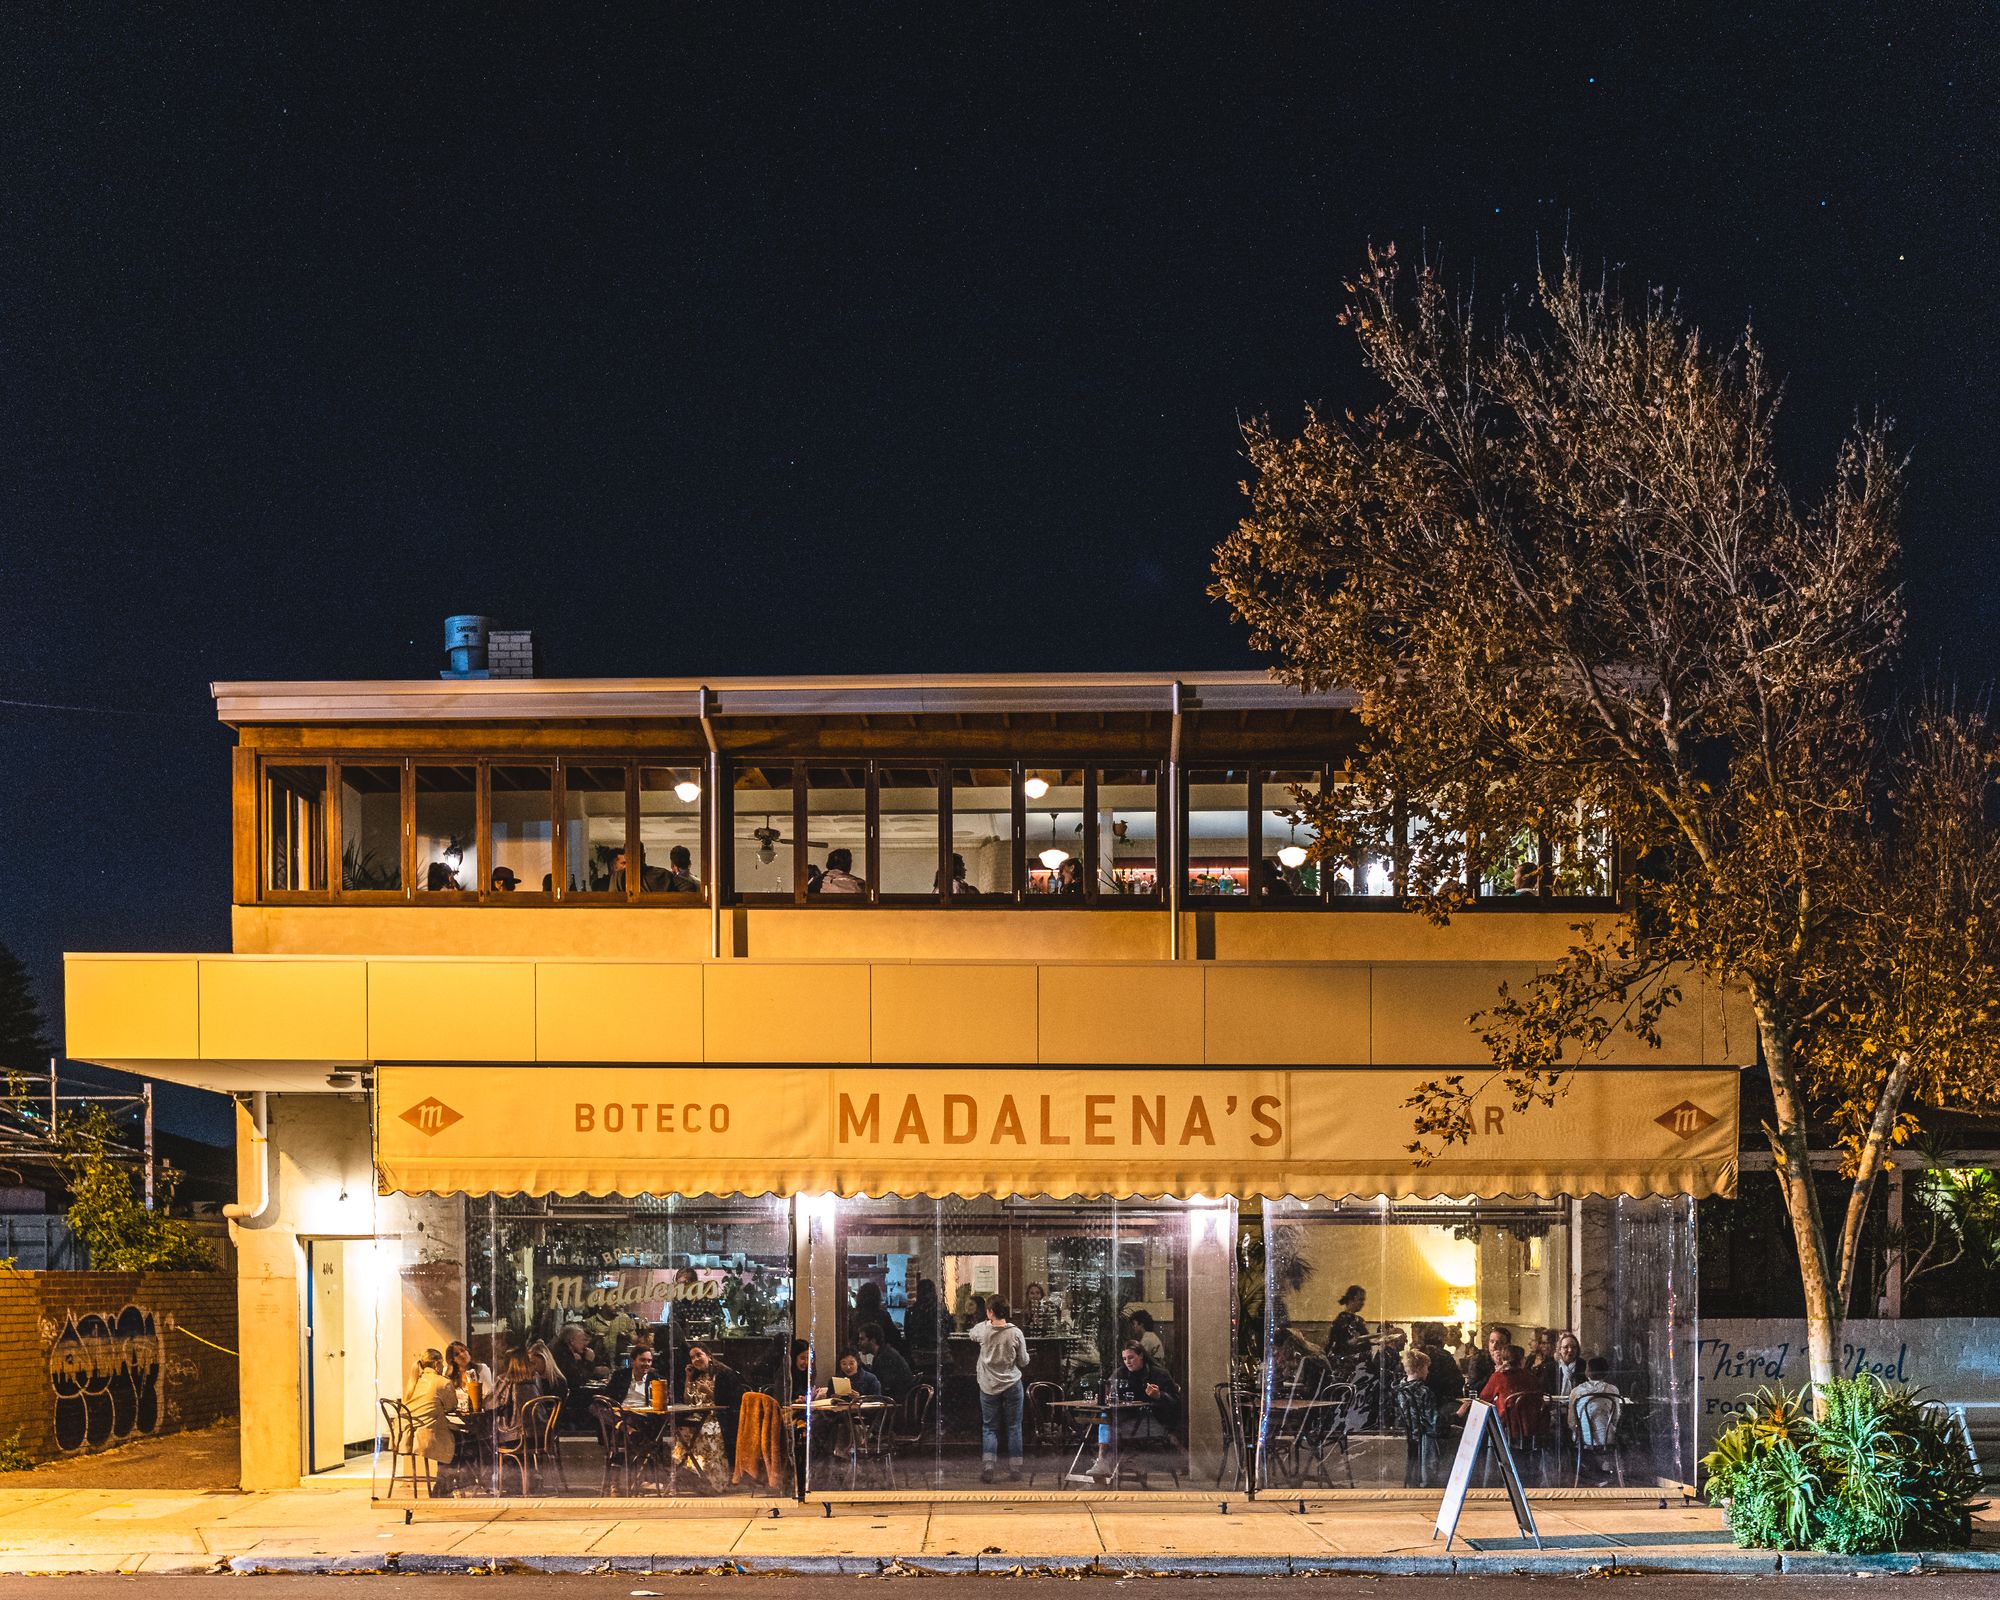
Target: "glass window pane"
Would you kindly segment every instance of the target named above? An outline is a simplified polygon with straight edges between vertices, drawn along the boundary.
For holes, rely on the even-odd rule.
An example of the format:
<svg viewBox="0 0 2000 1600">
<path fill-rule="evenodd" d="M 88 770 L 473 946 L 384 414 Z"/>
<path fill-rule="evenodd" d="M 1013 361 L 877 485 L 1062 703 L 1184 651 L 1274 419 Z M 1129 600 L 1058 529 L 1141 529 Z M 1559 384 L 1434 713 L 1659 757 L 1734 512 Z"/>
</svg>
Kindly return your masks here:
<svg viewBox="0 0 2000 1600">
<path fill-rule="evenodd" d="M 1413 809 L 1406 822 L 1405 831 L 1408 872 L 1407 886 L 1412 893 L 1442 894 L 1464 882 L 1464 852 L 1462 835 L 1442 829 L 1428 817 Z"/>
<path fill-rule="evenodd" d="M 1309 769 L 1277 769 L 1261 773 L 1258 885 L 1263 898 L 1274 900 L 1316 898 L 1320 893 L 1321 865 L 1307 855 L 1318 838 L 1317 830 L 1306 821 L 1302 807 L 1318 800 L 1322 790 L 1321 774 Z"/>
<path fill-rule="evenodd" d="M 1390 833 L 1385 829 L 1378 834 L 1361 833 L 1342 843 L 1336 855 L 1324 867 L 1329 892 L 1336 896 L 1390 897 L 1394 895 L 1394 855 Z M 1351 790 L 1351 784 L 1337 776 L 1327 793 L 1338 800 L 1341 791 Z"/>
<path fill-rule="evenodd" d="M 402 820 L 401 811 L 402 769 L 396 765 L 341 766 L 340 816 L 342 839 L 342 889 L 350 891 L 398 891 L 402 888 L 401 865 Z"/>
<path fill-rule="evenodd" d="M 957 768 L 951 772 L 952 794 L 951 847 L 955 872 L 962 863 L 964 876 L 955 879 L 951 892 L 954 897 L 1009 895 L 1012 889 L 1012 783 L 1010 769 L 999 766 L 987 768 Z"/>
<path fill-rule="evenodd" d="M 1229 1384 L 1235 1297 L 1226 1207 L 1220 1231 L 1175 1202 L 917 1197 L 835 1200 L 807 1209 L 811 1285 L 808 1362 L 815 1388 L 829 1388 L 839 1376 L 872 1401 L 878 1386 L 889 1405 L 897 1480 L 904 1486 L 968 1491 L 995 1476 L 1020 1487 L 1150 1489 L 1221 1478 L 1225 1435 L 1216 1395 Z M 864 1475 L 880 1471 L 865 1431 L 850 1457 L 852 1416 L 835 1411 L 815 1414 L 807 1482 L 821 1488 L 848 1486 L 850 1459 Z M 1012 1389 L 987 1396 L 977 1376 L 982 1344 L 996 1337 L 1021 1374 Z M 1013 1334 L 1000 1334 L 990 1314 L 998 1306 Z"/>
<path fill-rule="evenodd" d="M 793 806 L 793 774 L 790 765 L 738 767 L 733 774 L 732 853 L 733 891 L 737 896 L 792 896 L 794 875 Z"/>
<path fill-rule="evenodd" d="M 1482 870 L 1480 881 L 1480 896 L 1492 898 L 1536 895 L 1540 892 L 1540 838 L 1533 830 L 1524 830 L 1502 843 L 1493 857 Z"/>
<path fill-rule="evenodd" d="M 1373 1200 L 1266 1202 L 1261 1237 L 1244 1257 L 1261 1256 L 1266 1395 L 1262 1483 L 1290 1489 L 1305 1479 L 1369 1487 L 1439 1488 L 1457 1443 L 1452 1424 L 1464 1399 L 1485 1389 L 1490 1402 L 1517 1386 L 1533 1394 L 1503 1415 L 1530 1487 L 1569 1482 L 1562 1407 L 1552 1402 L 1585 1376 L 1576 1358 L 1610 1353 L 1612 1330 L 1585 1305 L 1584 1325 L 1572 1330 L 1571 1211 L 1566 1201 Z M 1512 1362 L 1523 1376 L 1489 1385 L 1497 1369 Z"/>
<path fill-rule="evenodd" d="M 624 892 L 623 861 L 626 847 L 626 793 L 625 770 L 622 766 L 564 763 L 564 852 L 565 892 L 570 894 Z"/>
<path fill-rule="evenodd" d="M 1239 896 L 1247 893 L 1249 874 L 1247 773 L 1241 771 L 1215 770 L 1191 772 L 1188 782 L 1188 838 L 1187 893 L 1197 896 Z"/>
<path fill-rule="evenodd" d="M 919 895 L 929 897 L 940 894 L 937 774 L 933 769 L 884 765 L 878 772 L 879 843 L 880 890 L 883 895 Z"/>
<path fill-rule="evenodd" d="M 1609 827 L 1603 813 L 1581 802 L 1566 815 L 1552 840 L 1552 879 L 1549 892 L 1559 896 L 1605 898 L 1612 894 L 1613 844 Z"/>
<path fill-rule="evenodd" d="M 858 764 L 851 767 L 812 767 L 807 769 L 808 895 L 836 897 L 863 897 L 867 894 L 866 809 L 866 767 Z"/>
<path fill-rule="evenodd" d="M 1083 863 L 1083 770 L 1057 767 L 1029 767 L 1024 774 L 1026 830 L 1026 894 L 1032 897 L 1082 898 L 1084 890 Z"/>
<path fill-rule="evenodd" d="M 415 769 L 415 825 L 417 887 L 424 892 L 474 891 L 479 883 L 477 835 L 476 768 L 470 765 L 437 766 L 419 765 Z"/>
<path fill-rule="evenodd" d="M 699 766 L 640 767 L 638 780 L 639 824 L 642 859 L 641 893 L 695 894 L 700 892 L 699 867 L 702 855 L 703 773 Z"/>
<path fill-rule="evenodd" d="M 527 892 L 552 893 L 554 821 L 554 768 L 532 765 L 496 765 L 490 769 L 490 823 L 493 857 L 489 887 L 493 893 Z"/>
<path fill-rule="evenodd" d="M 627 1495 L 790 1495 L 785 1446 L 769 1471 L 734 1474 L 739 1426 L 753 1391 L 785 1404 L 793 1326 L 793 1236 L 790 1204 L 776 1197 L 513 1196 L 446 1202 L 395 1195 L 377 1201 L 379 1226 L 424 1225 L 378 1247 L 397 1252 L 396 1269 L 347 1286 L 349 1297 L 377 1298 L 382 1394 L 402 1395 L 411 1380 L 412 1344 L 443 1350 L 454 1389 L 482 1386 L 477 1409 L 466 1407 L 468 1428 L 492 1444 L 437 1469 L 448 1490 L 478 1495 L 591 1497 L 614 1486 Z M 625 1446 L 608 1465 L 596 1444 L 606 1434 Z"/>
<path fill-rule="evenodd" d="M 1097 854 L 1097 891 L 1100 896 L 1156 898 L 1159 884 L 1159 852 L 1157 772 L 1150 768 L 1099 769 L 1097 776 L 1095 825 Z"/>
<path fill-rule="evenodd" d="M 326 768 L 321 764 L 305 765 L 268 765 L 264 768 L 266 847 L 266 889 L 281 892 L 321 891 L 326 888 L 325 835 Z"/>
</svg>

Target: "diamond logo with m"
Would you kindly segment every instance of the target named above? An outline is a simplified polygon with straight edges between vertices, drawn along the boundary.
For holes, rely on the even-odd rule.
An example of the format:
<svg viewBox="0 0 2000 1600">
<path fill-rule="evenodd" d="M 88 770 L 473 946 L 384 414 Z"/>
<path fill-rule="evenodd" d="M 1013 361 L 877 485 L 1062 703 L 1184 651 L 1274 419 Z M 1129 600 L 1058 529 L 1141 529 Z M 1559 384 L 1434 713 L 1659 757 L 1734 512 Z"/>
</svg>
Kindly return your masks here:
<svg viewBox="0 0 2000 1600">
<path fill-rule="evenodd" d="M 401 1114 L 401 1119 L 427 1135 L 434 1135 L 463 1119 L 461 1114 L 433 1096 L 428 1096 Z"/>
<path fill-rule="evenodd" d="M 1656 1123 L 1673 1133 L 1682 1140 L 1690 1139 L 1719 1119 L 1690 1101 L 1684 1100 L 1654 1119 Z"/>
</svg>

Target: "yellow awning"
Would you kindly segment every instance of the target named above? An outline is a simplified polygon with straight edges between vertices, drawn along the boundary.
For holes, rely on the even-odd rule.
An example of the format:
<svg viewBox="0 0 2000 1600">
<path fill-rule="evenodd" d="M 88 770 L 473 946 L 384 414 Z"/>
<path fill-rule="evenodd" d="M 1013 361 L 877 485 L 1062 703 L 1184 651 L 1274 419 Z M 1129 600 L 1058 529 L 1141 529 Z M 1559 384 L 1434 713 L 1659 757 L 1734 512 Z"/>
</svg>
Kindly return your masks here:
<svg viewBox="0 0 2000 1600">
<path fill-rule="evenodd" d="M 1736 1176 L 1738 1075 L 1730 1069 L 1580 1070 L 1556 1106 L 1515 1113 L 1501 1098 L 1480 1107 L 1478 1132 L 1425 1168 L 1412 1165 L 1410 1094 L 1434 1069 L 1182 1070 L 1044 1067 L 889 1069 L 786 1065 L 765 1067 L 384 1067 L 377 1070 L 376 1157 L 382 1192 L 617 1194 L 779 1193 L 1253 1197 L 1733 1194 Z"/>
</svg>

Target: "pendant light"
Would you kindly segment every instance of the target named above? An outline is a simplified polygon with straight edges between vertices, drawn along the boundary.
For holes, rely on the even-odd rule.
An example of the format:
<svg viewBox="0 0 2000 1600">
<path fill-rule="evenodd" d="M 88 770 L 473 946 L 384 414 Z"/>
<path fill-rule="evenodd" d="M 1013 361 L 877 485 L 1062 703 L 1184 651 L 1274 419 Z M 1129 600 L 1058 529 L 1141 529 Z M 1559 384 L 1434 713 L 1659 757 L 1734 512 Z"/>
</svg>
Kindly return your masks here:
<svg viewBox="0 0 2000 1600">
<path fill-rule="evenodd" d="M 1051 839 L 1049 847 L 1040 852 L 1038 858 L 1043 866 L 1051 872 L 1056 871 L 1069 858 L 1068 853 L 1055 842 L 1055 832 L 1059 817 L 1059 813 L 1051 811 Z"/>
<path fill-rule="evenodd" d="M 1281 813 L 1290 824 L 1291 834 L 1289 842 L 1277 852 L 1277 859 L 1281 865 L 1288 869 L 1296 869 L 1304 865 L 1308 857 L 1308 850 L 1296 841 L 1297 814 Z"/>
<path fill-rule="evenodd" d="M 1039 800 L 1047 794 L 1050 786 L 1047 781 L 1038 775 L 1030 775 L 1024 781 L 1023 788 L 1026 797 L 1031 800 Z"/>
<path fill-rule="evenodd" d="M 683 779 L 674 785 L 674 795 L 684 804 L 694 804 L 698 799 L 701 792 L 700 784 L 692 779 Z"/>
</svg>

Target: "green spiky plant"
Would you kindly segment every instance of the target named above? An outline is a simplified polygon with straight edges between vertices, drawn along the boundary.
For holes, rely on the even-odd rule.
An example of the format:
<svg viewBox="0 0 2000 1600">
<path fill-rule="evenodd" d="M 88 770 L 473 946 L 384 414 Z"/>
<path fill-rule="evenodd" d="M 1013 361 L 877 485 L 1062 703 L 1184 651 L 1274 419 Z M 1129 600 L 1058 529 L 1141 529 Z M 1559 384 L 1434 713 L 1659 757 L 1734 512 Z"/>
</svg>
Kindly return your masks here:
<svg viewBox="0 0 2000 1600">
<path fill-rule="evenodd" d="M 1925 1405 L 1918 1391 L 1890 1387 L 1871 1374 L 1820 1384 L 1816 1416 L 1803 1394 L 1767 1388 L 1751 1396 L 1744 1416 L 1721 1436 L 1702 1462 L 1711 1503 L 1726 1505 L 1731 1532 L 1740 1546 L 1856 1554 L 1967 1544 L 1981 1483 L 1965 1442 L 1945 1414 Z"/>
</svg>

